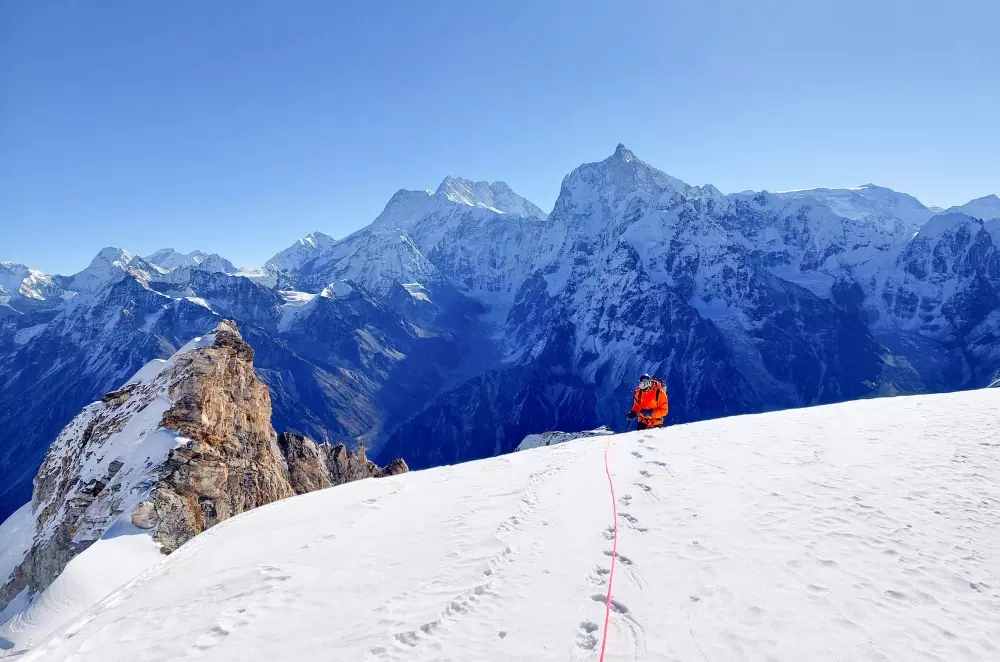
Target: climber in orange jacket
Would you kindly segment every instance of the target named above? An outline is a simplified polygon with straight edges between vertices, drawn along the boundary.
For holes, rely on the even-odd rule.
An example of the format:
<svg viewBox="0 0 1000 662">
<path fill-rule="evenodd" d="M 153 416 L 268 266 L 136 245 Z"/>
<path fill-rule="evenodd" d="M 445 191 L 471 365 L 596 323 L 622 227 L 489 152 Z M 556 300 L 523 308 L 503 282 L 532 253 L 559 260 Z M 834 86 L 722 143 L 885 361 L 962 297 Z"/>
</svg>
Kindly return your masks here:
<svg viewBox="0 0 1000 662">
<path fill-rule="evenodd" d="M 643 374 L 640 378 L 634 396 L 633 406 L 626 416 L 630 420 L 638 417 L 637 429 L 646 429 L 662 426 L 668 412 L 668 397 L 664 386 L 660 380 L 651 377 L 647 374 Z"/>
</svg>

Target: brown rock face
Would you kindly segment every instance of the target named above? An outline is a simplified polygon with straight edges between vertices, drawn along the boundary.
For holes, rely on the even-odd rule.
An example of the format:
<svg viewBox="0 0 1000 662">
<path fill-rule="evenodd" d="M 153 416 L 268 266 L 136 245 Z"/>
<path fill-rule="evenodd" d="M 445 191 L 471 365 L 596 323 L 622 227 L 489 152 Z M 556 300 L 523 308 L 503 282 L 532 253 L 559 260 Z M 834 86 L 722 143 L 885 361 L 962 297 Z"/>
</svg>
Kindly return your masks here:
<svg viewBox="0 0 1000 662">
<path fill-rule="evenodd" d="M 185 446 L 171 451 L 162 470 L 161 477 L 151 495 L 152 517 L 145 502 L 133 517 L 158 526 L 154 538 L 168 554 L 195 535 L 224 520 L 251 509 L 295 494 L 288 480 L 288 468 L 278 447 L 275 433 L 270 423 L 271 405 L 268 389 L 255 375 L 252 362 L 253 350 L 242 338 L 232 322 L 223 322 L 216 330 L 216 340 L 212 347 L 186 356 L 192 377 L 178 383 L 170 394 L 174 404 L 163 416 L 161 426 L 191 440 Z"/>
<path fill-rule="evenodd" d="M 292 488 L 299 494 L 366 478 L 386 476 L 406 472 L 408 468 L 402 459 L 397 459 L 385 468 L 381 468 L 367 459 L 363 446 L 356 455 L 348 450 L 344 444 L 317 444 L 312 440 L 296 433 L 285 433 L 279 436 L 278 444 L 287 461 Z"/>
<path fill-rule="evenodd" d="M 291 486 L 297 495 L 333 486 L 331 474 L 327 467 L 325 455 L 313 440 L 301 435 L 290 433 L 284 433 L 278 437 L 278 445 L 287 462 Z"/>
</svg>

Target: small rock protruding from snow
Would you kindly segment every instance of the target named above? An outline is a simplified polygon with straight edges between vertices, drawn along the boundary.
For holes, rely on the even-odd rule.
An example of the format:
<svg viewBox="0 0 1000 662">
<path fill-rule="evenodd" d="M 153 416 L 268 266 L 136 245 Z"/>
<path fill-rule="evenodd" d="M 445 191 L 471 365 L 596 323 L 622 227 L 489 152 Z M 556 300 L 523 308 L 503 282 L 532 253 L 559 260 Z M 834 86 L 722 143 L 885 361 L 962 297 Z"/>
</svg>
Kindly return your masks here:
<svg viewBox="0 0 1000 662">
<path fill-rule="evenodd" d="M 559 444 L 578 439 L 615 434 L 611 429 L 606 426 L 602 426 L 597 429 L 571 433 L 556 431 L 551 431 L 538 434 L 529 435 L 524 438 L 517 447 L 515 451 L 522 451 L 534 448 Z"/>
</svg>

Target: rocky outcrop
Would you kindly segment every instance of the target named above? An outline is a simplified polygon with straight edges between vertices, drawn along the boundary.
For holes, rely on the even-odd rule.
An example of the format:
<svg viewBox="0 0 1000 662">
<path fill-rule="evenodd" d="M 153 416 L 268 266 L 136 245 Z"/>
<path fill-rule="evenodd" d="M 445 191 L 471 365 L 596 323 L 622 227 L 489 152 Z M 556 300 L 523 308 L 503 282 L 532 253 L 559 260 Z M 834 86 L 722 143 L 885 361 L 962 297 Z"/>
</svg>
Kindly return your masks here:
<svg viewBox="0 0 1000 662">
<path fill-rule="evenodd" d="M 154 538 L 168 554 L 195 535 L 222 521 L 247 510 L 293 495 L 284 458 L 278 449 L 276 435 L 270 423 L 271 407 L 268 389 L 256 376 L 253 367 L 253 350 L 241 337 L 232 322 L 224 322 L 216 329 L 213 347 L 183 357 L 192 376 L 173 387 L 170 394 L 173 404 L 163 415 L 161 426 L 189 441 L 170 452 L 160 472 L 160 478 L 149 499 L 139 504 L 139 520 L 156 528 Z"/>
<path fill-rule="evenodd" d="M 212 333 L 191 342 L 167 361 L 152 361 L 123 386 L 85 408 L 58 436 L 35 479 L 32 503 L 35 531 L 33 544 L 9 577 L 0 577 L 0 610 L 26 588 L 36 593 L 49 585 L 72 559 L 118 525 L 147 531 L 163 553 L 170 553 L 201 532 L 237 514 L 291 496 L 363 478 L 406 472 L 402 459 L 383 469 L 366 459 L 363 450 L 355 455 L 343 445 L 316 444 L 309 438 L 289 433 L 278 437 L 271 424 L 272 409 L 268 387 L 254 374 L 254 350 L 244 341 L 233 322 L 223 321 Z"/>
<path fill-rule="evenodd" d="M 302 435 L 293 433 L 284 433 L 278 437 L 279 447 L 287 462 L 291 487 L 299 494 L 366 478 L 388 476 L 406 472 L 408 468 L 403 460 L 398 458 L 382 469 L 366 457 L 364 446 L 360 447 L 358 453 L 353 453 L 343 444 L 332 445 L 328 443 L 318 444 L 311 439 Z"/>
</svg>

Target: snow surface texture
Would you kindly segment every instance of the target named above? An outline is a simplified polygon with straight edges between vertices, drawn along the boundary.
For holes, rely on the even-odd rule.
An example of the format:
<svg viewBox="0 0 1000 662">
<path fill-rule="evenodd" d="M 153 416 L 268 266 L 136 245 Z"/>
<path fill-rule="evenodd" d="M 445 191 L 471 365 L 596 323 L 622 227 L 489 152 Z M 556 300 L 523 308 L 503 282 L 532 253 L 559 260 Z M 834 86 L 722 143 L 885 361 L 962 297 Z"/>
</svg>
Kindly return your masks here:
<svg viewBox="0 0 1000 662">
<path fill-rule="evenodd" d="M 872 400 L 742 417 L 591 439 L 375 481 L 364 481 L 273 503 L 212 528 L 57 632 L 22 660 L 171 660 L 193 657 L 212 660 L 595 660 L 600 646 L 609 565 L 611 504 L 604 469 L 605 446 L 611 443 L 610 466 L 618 497 L 619 535 L 607 660 L 975 660 L 1000 659 L 1000 432 L 997 423 L 1000 392 L 990 389 L 955 394 Z"/>
<path fill-rule="evenodd" d="M 29 503 L 24 505 L 0 525 L 0 585 L 6 583 L 14 570 L 20 563 L 30 548 L 33 540 L 35 520 Z"/>
</svg>

